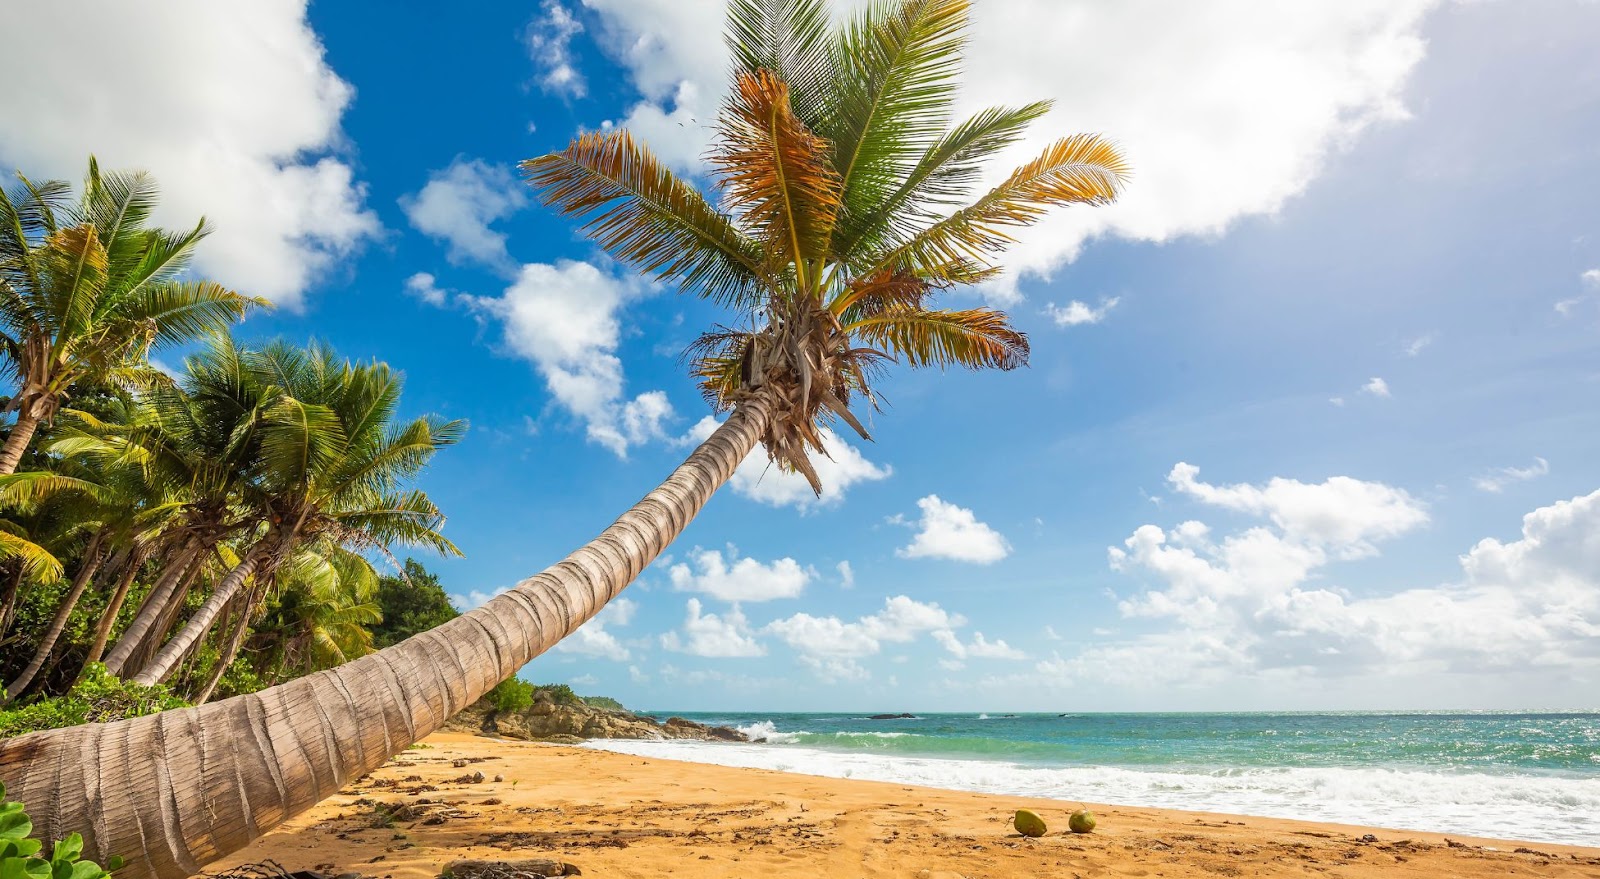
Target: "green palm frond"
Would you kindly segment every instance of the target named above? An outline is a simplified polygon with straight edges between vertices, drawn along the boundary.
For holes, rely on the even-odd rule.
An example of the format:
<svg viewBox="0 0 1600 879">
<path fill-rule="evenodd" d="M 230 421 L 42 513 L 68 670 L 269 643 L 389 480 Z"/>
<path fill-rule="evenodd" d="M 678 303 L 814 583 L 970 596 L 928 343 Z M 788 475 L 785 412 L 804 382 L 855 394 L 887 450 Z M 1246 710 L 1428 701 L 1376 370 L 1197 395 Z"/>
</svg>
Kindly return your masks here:
<svg viewBox="0 0 1600 879">
<path fill-rule="evenodd" d="M 918 157 L 936 143 L 944 129 L 956 89 L 968 19 L 968 0 L 912 0 L 903 3 L 872 5 L 840 33 L 837 52 L 840 66 L 833 106 L 821 131 L 835 144 L 835 162 L 842 179 L 846 215 L 870 216 L 896 190 Z"/>
<path fill-rule="evenodd" d="M 583 134 L 565 150 L 523 162 L 521 167 L 545 204 L 584 222 L 583 228 L 612 256 L 645 274 L 729 306 L 747 308 L 759 303 L 761 289 L 772 281 L 761 261 L 761 249 L 737 230 L 731 221 L 625 131 Z"/>
<path fill-rule="evenodd" d="M 966 260 L 984 260 L 1014 242 L 1010 230 L 1033 224 L 1051 207 L 1075 204 L 1104 205 L 1114 200 L 1128 174 L 1127 165 L 1114 145 L 1097 135 L 1078 135 L 1056 141 L 1036 159 L 1018 168 L 1003 182 L 973 204 L 937 222 L 887 252 L 874 257 L 873 272 L 896 268 L 916 272 L 923 267 Z"/>
<path fill-rule="evenodd" d="M 244 316 L 252 307 L 271 308 L 270 301 L 257 297 L 244 296 L 211 281 L 193 280 L 140 286 L 129 294 L 119 309 L 118 319 L 148 324 L 153 329 L 156 340 L 162 343 L 177 343 L 225 331 Z"/>
<path fill-rule="evenodd" d="M 738 72 L 753 74 L 763 70 L 770 71 L 790 86 L 795 113 L 813 123 L 826 112 L 830 86 L 837 78 L 836 60 L 832 52 L 828 4 L 823 0 L 733 0 L 729 5 L 726 41 Z"/>
<path fill-rule="evenodd" d="M 891 193 L 872 204 L 858 199 L 836 229 L 834 248 L 843 260 L 850 261 L 861 247 L 869 250 L 881 243 L 886 236 L 909 238 L 918 227 L 938 219 L 935 213 L 940 207 L 956 204 L 968 197 L 970 188 L 978 182 L 984 162 L 1018 140 L 1030 124 L 1049 111 L 1051 103 L 1043 100 L 1017 108 L 991 107 L 960 123 L 931 144 Z"/>
</svg>

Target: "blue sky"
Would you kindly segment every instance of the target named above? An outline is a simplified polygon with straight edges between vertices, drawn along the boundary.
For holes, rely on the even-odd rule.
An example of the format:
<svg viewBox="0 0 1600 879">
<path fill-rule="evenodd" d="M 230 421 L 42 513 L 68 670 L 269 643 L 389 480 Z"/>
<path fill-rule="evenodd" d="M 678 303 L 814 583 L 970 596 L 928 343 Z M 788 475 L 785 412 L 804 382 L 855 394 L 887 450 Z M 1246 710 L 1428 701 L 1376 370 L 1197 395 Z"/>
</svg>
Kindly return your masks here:
<svg viewBox="0 0 1600 879">
<path fill-rule="evenodd" d="M 1020 242 L 1007 284 L 953 298 L 1008 307 L 1034 344 L 1031 369 L 1005 374 L 895 372 L 872 444 L 841 448 L 822 502 L 752 463 L 615 606 L 523 673 L 654 709 L 1054 710 L 1592 706 L 1600 670 L 1600 284 L 1600 4 L 1577 2 L 1327 2 L 1265 13 L 1232 3 L 1159 4 L 989 0 L 976 7 L 967 102 L 1055 98 L 1038 137 L 1094 129 L 1122 141 L 1136 170 L 1122 206 L 1055 217 Z M 35 176 L 78 176 L 84 155 L 157 173 L 173 225 L 205 212 L 217 224 L 200 269 L 281 304 L 243 327 L 246 337 L 324 338 L 352 357 L 386 359 L 407 373 L 407 407 L 470 420 L 473 429 L 425 478 L 467 559 L 426 561 L 466 606 L 536 572 L 599 530 L 681 460 L 709 414 L 677 362 L 683 346 L 719 312 L 631 277 L 534 201 L 512 172 L 516 161 L 563 147 L 578 130 L 625 123 L 692 175 L 721 86 L 718 5 L 635 0 L 500 3 L 445 17 L 434 4 L 168 5 L 141 15 L 109 5 L 75 25 L 98 50 L 50 85 L 5 97 L 0 162 Z M 12 78 L 52 55 L 47 39 L 0 60 Z M 40 34 L 61 11 L 39 5 L 21 12 Z"/>
</svg>

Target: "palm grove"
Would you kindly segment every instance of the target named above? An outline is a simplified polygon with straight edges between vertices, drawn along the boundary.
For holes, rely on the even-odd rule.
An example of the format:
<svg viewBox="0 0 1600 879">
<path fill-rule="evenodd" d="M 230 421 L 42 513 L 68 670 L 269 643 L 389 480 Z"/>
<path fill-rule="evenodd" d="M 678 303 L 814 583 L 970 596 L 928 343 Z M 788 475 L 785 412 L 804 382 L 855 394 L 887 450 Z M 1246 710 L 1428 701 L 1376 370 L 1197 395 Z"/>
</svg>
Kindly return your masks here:
<svg viewBox="0 0 1600 879">
<path fill-rule="evenodd" d="M 15 388 L 5 407 L 16 416 L 0 456 L 0 665 L 5 702 L 28 704 L 1 715 L 22 728 L 74 720 L 91 706 L 39 698 L 66 694 L 75 683 L 118 699 L 110 714 L 246 691 L 370 652 L 380 581 L 370 559 L 398 542 L 456 552 L 438 532 L 443 517 L 424 494 L 406 487 L 437 449 L 456 440 L 462 425 L 430 419 L 398 420 L 400 380 L 386 365 L 342 362 L 325 345 L 239 344 L 228 330 L 260 302 L 208 281 L 188 279 L 185 264 L 206 233 L 203 223 L 181 233 L 150 226 L 156 188 L 144 174 L 103 172 L 92 160 L 80 195 L 73 200 L 67 183 L 27 181 L 0 195 L 0 321 L 5 366 Z M 196 345 L 176 380 L 153 368 L 147 357 L 155 345 Z"/>
<path fill-rule="evenodd" d="M 579 221 L 600 247 L 648 277 L 726 306 L 729 322 L 705 332 L 690 354 L 707 401 L 727 418 L 669 477 L 586 545 L 478 609 L 376 652 L 242 696 L 115 723 L 81 725 L 0 741 L 0 778 L 54 835 L 90 827 L 89 852 L 127 856 L 129 876 L 187 876 L 324 798 L 429 732 L 591 618 L 670 544 L 758 443 L 778 467 L 802 474 L 820 491 L 812 456 L 822 453 L 822 425 L 841 422 L 866 437 L 861 414 L 877 404 L 873 383 L 889 365 L 1012 369 L 1027 363 L 1028 341 L 999 310 L 936 307 L 939 294 L 992 279 L 1013 232 L 1058 206 L 1105 204 L 1115 197 L 1127 172 L 1116 149 L 1097 135 L 1066 136 L 985 189 L 986 160 L 1017 142 L 1048 104 L 990 108 L 958 120 L 952 113 L 968 16 L 968 0 L 883 1 L 836 27 L 824 0 L 732 0 L 727 28 L 733 76 L 710 151 L 712 200 L 622 130 L 584 134 L 563 151 L 524 162 L 523 171 L 548 206 Z M 366 549 L 404 538 L 447 550 L 425 498 L 396 490 L 457 428 L 424 420 L 369 436 L 348 420 L 384 382 L 317 350 L 245 349 L 214 340 L 175 386 L 138 385 L 155 427 L 114 430 L 105 418 L 82 419 L 63 436 L 61 454 L 90 471 L 137 459 L 139 480 L 193 465 L 202 496 L 184 507 L 185 524 L 157 544 L 123 537 L 120 522 L 108 534 L 161 570 L 149 591 L 184 590 L 191 569 L 214 584 L 167 640 L 146 636 L 107 657 L 143 683 L 171 674 L 210 632 L 223 657 L 238 633 L 217 620 L 241 613 L 263 583 L 301 563 L 335 570 Z M 224 443 L 197 460 L 149 438 L 169 428 Z M 251 413 L 244 432 L 210 427 Z M 152 610 L 151 629 L 173 628 Z M 325 446 L 318 425 L 339 437 Z"/>
</svg>

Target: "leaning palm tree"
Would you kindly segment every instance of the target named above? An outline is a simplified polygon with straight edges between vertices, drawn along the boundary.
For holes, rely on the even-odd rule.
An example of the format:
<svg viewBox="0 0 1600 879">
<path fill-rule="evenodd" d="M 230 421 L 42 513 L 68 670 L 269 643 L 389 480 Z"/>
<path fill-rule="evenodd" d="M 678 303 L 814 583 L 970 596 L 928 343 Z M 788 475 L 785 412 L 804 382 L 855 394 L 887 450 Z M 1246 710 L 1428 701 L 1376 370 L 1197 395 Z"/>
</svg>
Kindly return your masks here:
<svg viewBox="0 0 1600 879">
<path fill-rule="evenodd" d="M 0 190 L 0 363 L 17 388 L 4 407 L 17 417 L 0 451 L 0 475 L 13 473 L 40 423 L 53 418 L 72 383 L 88 378 L 103 382 L 144 370 L 144 357 L 153 344 L 182 342 L 233 324 L 253 305 L 266 305 L 264 300 L 243 296 L 210 281 L 181 279 L 194 250 L 207 233 L 203 220 L 188 232 L 170 232 L 147 225 L 156 201 L 156 187 L 146 174 L 102 173 L 92 157 L 81 197 L 75 206 L 67 201 L 69 186 L 57 180 L 37 185 L 19 175 L 20 185 L 10 192 Z"/>
<path fill-rule="evenodd" d="M 614 256 L 665 282 L 732 307 L 739 317 L 697 347 L 696 369 L 714 403 L 729 410 L 728 418 L 667 479 L 585 546 L 478 609 L 377 653 L 260 692 L 148 718 L 34 734 L 0 744 L 0 778 L 40 816 L 43 833 L 92 828 L 94 852 L 127 854 L 129 878 L 187 875 L 310 806 L 430 731 L 590 619 L 669 544 L 760 442 L 778 464 L 816 479 L 810 463 L 823 419 L 859 422 L 849 405 L 874 400 L 868 378 L 891 358 L 914 365 L 1021 366 L 1027 343 L 999 312 L 981 308 L 948 311 L 931 307 L 934 293 L 990 279 L 1011 232 L 1057 205 L 1106 203 L 1116 195 L 1125 170 L 1117 151 L 1096 136 L 1066 137 L 974 199 L 982 160 L 1015 141 L 1044 105 L 989 110 L 953 124 L 949 117 L 967 18 L 967 0 L 916 0 L 874 5 L 842 29 L 830 30 L 824 0 L 734 0 L 729 20 L 735 79 L 712 151 L 721 205 L 707 200 L 623 132 L 586 135 L 564 151 L 524 165 L 550 205 L 586 220 L 593 237 Z"/>
</svg>

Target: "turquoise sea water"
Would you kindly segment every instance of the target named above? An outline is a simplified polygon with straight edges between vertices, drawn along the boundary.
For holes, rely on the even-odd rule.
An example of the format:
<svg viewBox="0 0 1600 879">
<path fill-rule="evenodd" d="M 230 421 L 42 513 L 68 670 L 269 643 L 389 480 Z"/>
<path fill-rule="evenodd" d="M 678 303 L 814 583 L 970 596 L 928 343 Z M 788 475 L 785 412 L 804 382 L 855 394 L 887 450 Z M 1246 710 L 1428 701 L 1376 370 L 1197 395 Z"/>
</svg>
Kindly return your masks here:
<svg viewBox="0 0 1600 879">
<path fill-rule="evenodd" d="M 766 742 L 752 745 L 687 742 L 595 742 L 594 747 L 686 760 L 1077 801 L 1184 808 L 1600 846 L 1600 713 L 1516 713 L 1486 712 L 1350 713 L 920 715 L 914 719 L 872 720 L 860 714 L 695 713 L 683 715 L 702 722 L 736 726 Z"/>
</svg>

